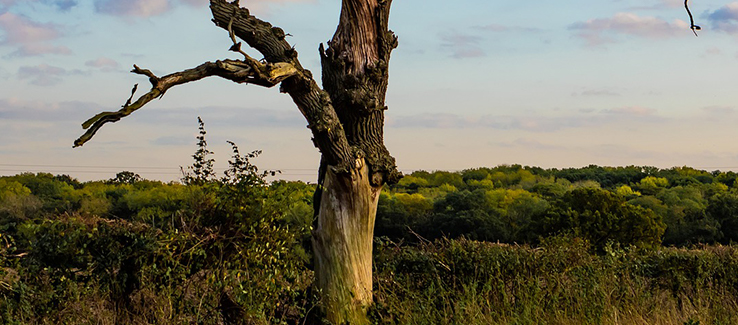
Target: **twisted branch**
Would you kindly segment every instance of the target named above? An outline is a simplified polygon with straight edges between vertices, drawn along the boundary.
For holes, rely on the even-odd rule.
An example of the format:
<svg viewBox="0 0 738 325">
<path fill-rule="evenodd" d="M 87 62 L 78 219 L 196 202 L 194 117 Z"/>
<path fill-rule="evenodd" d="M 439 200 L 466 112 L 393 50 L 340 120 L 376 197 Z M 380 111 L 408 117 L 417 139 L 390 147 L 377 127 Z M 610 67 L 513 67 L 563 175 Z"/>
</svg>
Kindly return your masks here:
<svg viewBox="0 0 738 325">
<path fill-rule="evenodd" d="M 132 103 L 131 102 L 137 89 L 137 84 L 133 87 L 131 95 L 121 109 L 115 112 L 102 112 L 89 119 L 82 124 L 83 129 L 88 130 L 74 142 L 74 147 L 78 147 L 89 141 L 104 124 L 111 122 L 116 122 L 139 109 L 157 97 L 162 97 L 168 89 L 174 86 L 202 79 L 211 76 L 218 76 L 239 83 L 250 83 L 268 87 L 272 87 L 285 79 L 299 73 L 291 64 L 282 62 L 271 64 L 262 64 L 254 59 L 255 63 L 236 60 L 224 60 L 213 62 L 206 62 L 197 67 L 170 74 L 160 78 L 147 69 L 142 69 L 135 65 L 132 73 L 148 76 L 152 86 L 151 90 Z"/>
<path fill-rule="evenodd" d="M 689 16 L 690 20 L 690 28 L 697 37 L 698 37 L 697 31 L 702 29 L 701 28 L 701 27 L 694 24 L 694 19 L 692 14 L 689 8 L 688 4 L 688 0 L 685 0 L 684 3 L 685 8 Z"/>
</svg>

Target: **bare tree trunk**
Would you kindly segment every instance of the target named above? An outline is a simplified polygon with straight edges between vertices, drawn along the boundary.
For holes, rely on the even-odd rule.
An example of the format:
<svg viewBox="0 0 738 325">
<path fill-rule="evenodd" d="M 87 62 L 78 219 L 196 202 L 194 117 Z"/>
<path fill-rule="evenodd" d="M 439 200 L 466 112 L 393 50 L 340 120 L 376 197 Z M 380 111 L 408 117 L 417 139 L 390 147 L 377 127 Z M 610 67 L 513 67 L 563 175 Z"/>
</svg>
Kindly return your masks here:
<svg viewBox="0 0 738 325">
<path fill-rule="evenodd" d="M 355 155 L 355 166 L 351 166 L 350 172 L 335 173 L 331 160 L 322 159 L 319 186 L 315 204 L 319 204 L 318 223 L 313 236 L 315 263 L 316 285 L 320 291 L 327 319 L 334 324 L 368 324 L 367 309 L 373 303 L 372 288 L 372 250 L 374 226 L 379 195 L 383 184 L 396 182 L 400 176 L 396 169 L 394 159 L 384 145 L 383 130 L 386 92 L 388 84 L 388 67 L 390 53 L 397 45 L 397 38 L 387 29 L 391 0 L 343 0 L 339 25 L 327 49 L 320 47 L 323 72 L 323 89 L 329 94 L 333 106 Z"/>
<path fill-rule="evenodd" d="M 317 226 L 314 231 L 313 242 L 315 261 L 316 284 L 319 289 L 327 319 L 334 324 L 368 324 L 366 313 L 368 308 L 372 303 L 372 250 L 374 223 L 381 186 L 373 186 L 370 182 L 368 168 L 362 159 L 356 159 L 357 167 L 348 175 L 343 174 L 337 175 L 330 168 L 326 168 Z"/>
</svg>

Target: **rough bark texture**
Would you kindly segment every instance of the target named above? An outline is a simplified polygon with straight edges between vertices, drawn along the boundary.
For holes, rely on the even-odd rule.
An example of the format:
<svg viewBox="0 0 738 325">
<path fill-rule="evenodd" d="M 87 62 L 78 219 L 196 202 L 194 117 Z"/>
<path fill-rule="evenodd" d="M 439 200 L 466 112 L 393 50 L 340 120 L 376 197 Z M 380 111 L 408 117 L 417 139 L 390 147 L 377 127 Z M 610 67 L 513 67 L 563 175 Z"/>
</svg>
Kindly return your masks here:
<svg viewBox="0 0 738 325">
<path fill-rule="evenodd" d="M 346 136 L 349 142 L 361 156 L 365 158 L 370 169 L 371 181 L 373 185 L 380 186 L 386 182 L 395 183 L 401 175 L 397 172 L 394 159 L 384 145 L 383 132 L 386 90 L 388 86 L 388 76 L 390 53 L 397 45 L 397 39 L 392 32 L 388 30 L 388 23 L 391 0 L 382 1 L 374 0 L 356 1 L 344 0 L 338 28 L 327 49 L 320 48 L 323 71 L 323 87 L 330 94 L 334 108 L 345 129 Z"/>
<path fill-rule="evenodd" d="M 271 87 L 279 84 L 281 91 L 289 94 L 308 123 L 313 135 L 313 142 L 322 154 L 319 172 L 319 185 L 315 193 L 316 225 L 313 235 L 316 283 L 327 319 L 334 324 L 367 324 L 366 310 L 372 304 L 372 253 L 373 231 L 379 193 L 384 184 L 396 182 L 401 176 L 383 141 L 383 128 L 390 53 L 397 45 L 397 38 L 387 29 L 391 0 L 343 0 L 339 25 L 327 48 L 319 46 L 323 71 L 323 90 L 318 86 L 310 72 L 301 66 L 294 48 L 285 41 L 285 31 L 251 15 L 246 8 L 240 8 L 238 1 L 209 0 L 214 23 L 228 32 L 234 44 L 229 50 L 243 54 L 244 59 L 207 62 L 199 66 L 159 78 L 149 71 L 136 67 L 132 72 L 148 76 L 153 88 L 131 104 L 133 93 L 120 111 L 100 113 L 83 124 L 88 131 L 74 143 L 78 147 L 89 140 L 103 124 L 117 121 L 142 107 L 174 86 L 215 75 L 236 82 Z M 236 36 L 265 56 L 262 60 L 253 59 L 243 52 Z"/>
</svg>

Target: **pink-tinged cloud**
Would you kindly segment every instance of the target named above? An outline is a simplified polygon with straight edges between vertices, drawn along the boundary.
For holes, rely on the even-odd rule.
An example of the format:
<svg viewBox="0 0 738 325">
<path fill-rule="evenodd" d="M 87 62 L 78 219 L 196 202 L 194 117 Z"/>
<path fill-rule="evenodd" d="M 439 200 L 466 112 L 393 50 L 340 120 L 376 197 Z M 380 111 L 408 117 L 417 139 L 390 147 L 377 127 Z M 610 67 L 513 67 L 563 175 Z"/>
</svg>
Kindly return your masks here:
<svg viewBox="0 0 738 325">
<path fill-rule="evenodd" d="M 173 8 L 168 0 L 95 0 L 95 11 L 102 13 L 117 16 L 149 17 L 161 14 Z"/>
<path fill-rule="evenodd" d="M 61 35 L 62 26 L 49 23 L 44 24 L 33 21 L 27 17 L 13 14 L 14 13 L 6 12 L 0 15 L 0 30 L 4 30 L 5 36 L 0 42 L 0 45 L 18 46 L 18 49 L 10 54 L 9 57 L 28 56 L 37 56 L 47 54 L 62 54 L 67 55 L 73 53 L 68 47 L 49 44 L 49 42 L 58 39 Z"/>
<path fill-rule="evenodd" d="M 484 52 L 479 45 L 482 40 L 480 37 L 472 35 L 455 32 L 450 33 L 445 33 L 440 35 L 441 45 L 443 48 L 447 48 L 451 50 L 451 57 L 460 59 L 486 56 Z"/>
<path fill-rule="evenodd" d="M 85 62 L 85 65 L 91 67 L 98 68 L 105 71 L 114 69 L 118 67 L 119 66 L 118 62 L 112 59 L 104 57 L 101 57 L 94 60 L 92 60 Z"/>
<path fill-rule="evenodd" d="M 66 11 L 73 7 L 77 5 L 77 0 L 26 0 L 22 1 L 14 0 L 0 0 L 0 4 L 10 8 L 20 2 L 40 2 L 44 4 L 51 5 L 56 7 L 62 11 Z"/>
<path fill-rule="evenodd" d="M 610 90 L 604 89 L 588 89 L 580 92 L 578 92 L 572 93 L 572 96 L 584 96 L 601 97 L 599 96 L 606 97 L 610 97 L 621 96 L 621 94 Z"/>
<path fill-rule="evenodd" d="M 15 51 L 8 56 L 13 57 L 19 57 L 38 56 L 47 54 L 69 55 L 73 53 L 68 47 L 64 46 L 56 46 L 45 43 L 31 43 L 22 45 Z"/>
<path fill-rule="evenodd" d="M 193 6 L 204 6 L 210 3 L 209 2 L 208 0 L 178 0 L 181 2 L 188 5 Z"/>
<path fill-rule="evenodd" d="M 37 42 L 53 40 L 57 38 L 61 35 L 59 31 L 60 27 L 54 24 L 43 24 L 31 21 L 29 18 L 8 12 L 0 14 L 0 27 L 5 31 L 5 37 L 1 42 L 5 44 L 27 44 Z"/>
<path fill-rule="evenodd" d="M 604 111 L 605 113 L 610 114 L 624 116 L 649 116 L 653 115 L 657 112 L 655 109 L 642 107 L 638 106 L 633 106 L 631 107 L 624 107 L 609 109 Z"/>
<path fill-rule="evenodd" d="M 663 11 L 664 9 L 673 8 L 684 8 L 684 0 L 658 0 L 659 3 L 650 5 L 646 4 L 638 6 L 629 7 L 628 10 L 659 10 Z"/>
<path fill-rule="evenodd" d="M 522 116 L 504 115 L 486 115 L 475 117 L 464 116 L 452 113 L 438 114 L 422 114 L 410 116 L 395 116 L 387 120 L 386 126 L 393 128 L 424 128 L 439 129 L 480 128 L 504 130 L 521 130 L 539 133 L 553 132 L 564 129 L 599 127 L 609 125 L 643 123 L 650 124 L 663 122 L 665 118 L 658 115 L 655 109 L 636 106 L 632 107 L 622 107 L 603 110 L 582 110 L 554 116 L 543 114 L 534 114 Z"/>
<path fill-rule="evenodd" d="M 62 82 L 62 77 L 70 75 L 75 75 L 84 74 L 84 72 L 77 70 L 67 70 L 63 68 L 49 65 L 47 63 L 34 66 L 23 66 L 18 69 L 18 79 L 24 80 L 29 79 L 31 84 L 39 86 L 51 86 L 56 85 Z"/>
<path fill-rule="evenodd" d="M 722 117 L 735 114 L 736 112 L 736 108 L 732 107 L 724 106 L 707 106 L 709 107 L 704 107 L 703 106 L 702 111 L 710 115 Z"/>
<path fill-rule="evenodd" d="M 249 9 L 253 15 L 263 18 L 268 18 L 271 13 L 270 9 L 276 5 L 284 5 L 292 3 L 317 3 L 317 0 L 246 0 L 240 2 L 240 5 Z M 194 7 L 205 7 L 209 4 L 209 0 L 178 0 L 175 2 L 177 5 L 182 4 Z"/>
<path fill-rule="evenodd" d="M 733 34 L 734 33 L 738 33 L 738 2 L 732 2 L 712 12 L 705 15 L 705 17 L 711 24 L 713 29 Z"/>
<path fill-rule="evenodd" d="M 585 22 L 580 22 L 570 25 L 568 29 L 576 31 L 576 35 L 585 41 L 587 45 L 594 46 L 615 42 L 617 35 L 624 35 L 640 37 L 652 39 L 662 39 L 684 35 L 688 35 L 690 31 L 689 24 L 681 20 L 675 20 L 671 23 L 655 17 L 642 17 L 632 13 L 618 13 L 610 18 L 606 18 L 592 19 Z"/>
</svg>

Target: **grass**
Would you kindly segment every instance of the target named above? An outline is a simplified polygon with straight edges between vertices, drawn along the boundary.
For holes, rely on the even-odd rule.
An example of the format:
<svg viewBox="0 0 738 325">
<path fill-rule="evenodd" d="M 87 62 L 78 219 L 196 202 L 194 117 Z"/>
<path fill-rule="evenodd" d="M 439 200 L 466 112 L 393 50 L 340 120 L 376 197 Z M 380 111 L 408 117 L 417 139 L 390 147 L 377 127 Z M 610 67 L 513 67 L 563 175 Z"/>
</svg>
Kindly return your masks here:
<svg viewBox="0 0 738 325">
<path fill-rule="evenodd" d="M 604 255 L 592 254 L 588 243 L 574 239 L 558 238 L 550 240 L 539 248 L 460 240 L 443 240 L 413 248 L 384 245 L 377 248 L 375 306 L 371 313 L 376 323 L 385 324 L 683 324 L 691 321 L 703 324 L 738 324 L 738 248 L 727 246 L 714 246 L 690 249 L 664 248 L 652 252 L 608 247 Z"/>
</svg>

